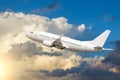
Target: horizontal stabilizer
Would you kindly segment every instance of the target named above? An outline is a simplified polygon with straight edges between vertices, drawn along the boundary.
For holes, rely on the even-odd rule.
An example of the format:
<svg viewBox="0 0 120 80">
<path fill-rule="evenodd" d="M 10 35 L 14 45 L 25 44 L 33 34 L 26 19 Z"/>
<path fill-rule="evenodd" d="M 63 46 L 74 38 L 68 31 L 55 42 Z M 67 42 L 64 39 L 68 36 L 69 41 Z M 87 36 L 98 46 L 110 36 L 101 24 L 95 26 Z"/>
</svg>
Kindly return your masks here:
<svg viewBox="0 0 120 80">
<path fill-rule="evenodd" d="M 113 50 L 115 49 L 107 48 L 103 48 L 103 50 Z"/>
</svg>

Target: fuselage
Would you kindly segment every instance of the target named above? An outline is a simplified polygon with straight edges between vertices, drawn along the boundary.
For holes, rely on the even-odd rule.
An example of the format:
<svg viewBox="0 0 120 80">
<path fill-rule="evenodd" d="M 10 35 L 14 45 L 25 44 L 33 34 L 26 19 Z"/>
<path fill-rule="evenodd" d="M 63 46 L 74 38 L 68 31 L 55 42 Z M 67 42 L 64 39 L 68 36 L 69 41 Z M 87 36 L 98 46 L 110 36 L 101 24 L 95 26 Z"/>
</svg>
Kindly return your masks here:
<svg viewBox="0 0 120 80">
<path fill-rule="evenodd" d="M 93 44 L 89 43 L 89 41 L 81 41 L 77 40 L 67 37 L 62 37 L 61 40 L 61 42 L 65 48 L 65 49 L 74 51 L 85 52 L 100 52 L 104 50 L 100 47 L 100 48 L 99 50 L 99 46 L 97 46 Z M 40 42 L 44 44 L 45 41 L 51 44 L 51 42 L 52 42 L 59 38 L 61 36 L 58 35 L 46 32 L 36 31 L 32 31 L 34 32 L 28 32 L 26 35 L 26 36 L 35 41 L 36 41 Z M 98 47 L 97 49 L 95 48 Z"/>
</svg>

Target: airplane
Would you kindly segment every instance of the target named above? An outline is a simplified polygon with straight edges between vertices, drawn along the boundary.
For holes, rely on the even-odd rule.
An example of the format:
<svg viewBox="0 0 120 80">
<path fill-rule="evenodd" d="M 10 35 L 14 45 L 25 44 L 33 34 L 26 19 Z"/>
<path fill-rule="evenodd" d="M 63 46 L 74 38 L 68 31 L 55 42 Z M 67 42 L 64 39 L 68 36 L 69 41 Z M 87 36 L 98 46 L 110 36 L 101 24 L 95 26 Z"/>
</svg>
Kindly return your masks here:
<svg viewBox="0 0 120 80">
<path fill-rule="evenodd" d="M 39 31 L 35 31 L 27 32 L 26 35 L 27 37 L 35 41 L 40 42 L 44 45 L 50 47 L 54 47 L 62 50 L 64 49 L 73 51 L 84 52 L 103 52 L 105 50 L 112 50 L 114 49 L 104 48 L 103 47 L 103 46 L 105 43 L 111 31 L 110 30 L 106 30 L 96 38 L 90 41 L 81 41 L 77 40 L 67 37 L 63 36 L 63 34 L 61 35 L 59 35 L 51 33 Z"/>
</svg>

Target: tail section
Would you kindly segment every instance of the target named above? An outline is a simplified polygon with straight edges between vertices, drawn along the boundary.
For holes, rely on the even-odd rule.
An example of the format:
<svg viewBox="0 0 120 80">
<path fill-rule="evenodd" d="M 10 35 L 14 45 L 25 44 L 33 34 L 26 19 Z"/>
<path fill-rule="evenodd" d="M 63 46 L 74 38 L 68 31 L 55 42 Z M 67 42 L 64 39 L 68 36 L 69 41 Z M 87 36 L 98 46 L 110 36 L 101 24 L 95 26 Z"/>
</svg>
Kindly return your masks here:
<svg viewBox="0 0 120 80">
<path fill-rule="evenodd" d="M 90 42 L 93 42 L 91 43 L 98 46 L 103 47 L 103 46 L 107 39 L 111 31 L 110 30 L 106 30 L 96 38 Z"/>
</svg>

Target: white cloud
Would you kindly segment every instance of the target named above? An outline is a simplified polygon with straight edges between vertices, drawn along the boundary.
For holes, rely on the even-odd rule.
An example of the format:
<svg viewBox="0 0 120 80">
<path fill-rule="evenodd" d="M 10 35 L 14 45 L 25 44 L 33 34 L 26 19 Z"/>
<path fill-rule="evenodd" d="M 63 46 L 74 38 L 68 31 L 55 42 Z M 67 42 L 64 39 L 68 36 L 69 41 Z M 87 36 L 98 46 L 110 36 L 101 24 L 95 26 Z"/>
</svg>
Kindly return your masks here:
<svg viewBox="0 0 120 80">
<path fill-rule="evenodd" d="M 35 62 L 36 64 L 36 68 L 34 69 L 41 70 L 46 70 L 50 71 L 58 69 L 64 69 L 62 70 L 71 69 L 73 67 L 79 66 L 80 62 L 80 61 L 82 58 L 81 57 L 74 54 L 73 54 L 69 56 L 64 57 L 66 56 L 65 55 L 63 56 L 47 56 L 49 55 L 36 56 Z M 71 54 L 69 53 L 63 53 L 66 54 Z"/>
<path fill-rule="evenodd" d="M 77 29 L 79 32 L 82 32 L 86 29 L 85 24 L 82 24 L 78 26 Z"/>
<path fill-rule="evenodd" d="M 69 24 L 68 23 L 67 19 L 63 17 L 58 17 L 60 18 L 56 18 L 52 19 L 52 21 L 53 25 L 57 26 L 60 30 L 64 30 L 71 29 L 73 25 Z"/>
<path fill-rule="evenodd" d="M 3 12 L 5 13 L 0 13 L 0 22 L 1 20 L 0 26 L 0 30 L 3 36 L 6 32 L 6 34 L 10 32 L 18 32 L 16 33 L 23 31 L 28 31 L 35 30 L 46 31 L 48 30 L 49 31 L 50 29 L 53 33 L 55 30 L 52 30 L 51 29 L 51 28 L 54 29 L 54 28 L 58 31 L 62 31 L 60 32 L 68 30 L 72 28 L 72 24 L 70 24 L 68 23 L 66 18 L 62 17 L 61 17 L 50 19 L 47 17 L 38 15 L 30 14 L 26 14 L 19 12 L 21 13 L 7 12 Z"/>
<path fill-rule="evenodd" d="M 30 14 L 18 13 L 10 12 L 6 12 L 4 13 L 0 13 L 0 33 L 1 31 L 0 38 L 0 53 L 7 53 L 5 54 L 0 54 L 0 64 L 1 64 L 7 68 L 7 74 L 5 77 L 9 78 L 7 79 L 5 78 L 4 80 L 29 80 L 45 80 L 43 79 L 50 80 L 63 80 L 61 79 L 70 80 L 79 80 L 83 78 L 85 79 L 86 77 L 87 76 L 87 79 L 85 80 L 94 79 L 94 77 L 92 77 L 88 74 L 93 73 L 91 74 L 96 73 L 94 74 L 95 76 L 98 71 L 97 77 L 99 73 L 100 73 L 100 75 L 104 72 L 98 72 L 101 71 L 107 71 L 115 73 L 119 73 L 118 69 L 112 65 L 112 68 L 110 64 L 105 64 L 101 62 L 104 58 L 103 57 L 97 58 L 83 58 L 79 55 L 78 55 L 73 52 L 68 51 L 64 51 L 58 56 L 53 56 L 55 55 L 50 56 L 51 52 L 50 53 L 50 48 L 46 48 L 46 47 L 37 43 L 26 43 L 29 39 L 25 37 L 24 32 L 33 30 L 48 31 L 54 32 L 57 33 L 64 32 L 72 28 L 73 25 L 68 23 L 66 18 L 62 17 L 50 19 L 48 17 Z M 58 76 L 64 75 L 64 77 L 59 77 L 47 76 L 46 72 L 45 74 L 43 73 L 45 71 L 52 72 L 52 70 L 55 75 L 57 73 Z M 86 28 L 84 24 L 78 26 L 78 31 L 83 32 Z M 94 69 L 96 69 L 95 72 L 88 72 L 90 69 L 90 71 L 94 71 Z M 16 61 L 17 60 L 14 60 L 15 57 L 20 59 Z M 47 54 L 44 54 L 43 50 L 47 52 Z M 58 51 L 56 51 L 56 54 L 59 54 Z M 28 54 L 30 55 L 32 56 L 28 56 Z M 58 71 L 62 71 L 62 73 L 60 72 Z M 42 69 L 43 71 L 43 72 L 41 71 Z M 35 45 L 37 44 L 38 46 Z M 15 46 L 10 46 L 13 45 Z M 54 72 L 57 71 L 59 72 Z M 8 50 L 8 54 L 7 52 Z"/>
<path fill-rule="evenodd" d="M 8 52 L 8 49 L 9 51 L 12 47 L 12 45 L 23 43 L 29 40 L 25 35 L 25 34 L 26 33 L 22 32 L 18 34 L 14 33 L 10 33 L 4 36 L 0 39 L 0 45 L 1 43 L 0 47 L 1 51 L 0 49 L 0 53 L 4 53 Z"/>
<path fill-rule="evenodd" d="M 21 43 L 23 43 L 29 40 L 29 39 L 25 37 L 25 33 L 23 32 L 26 32 L 35 30 L 40 31 L 47 31 L 59 34 L 63 33 L 72 28 L 72 24 L 70 24 L 68 23 L 66 18 L 62 17 L 61 17 L 50 19 L 47 17 L 38 15 L 30 14 L 26 14 L 19 12 L 20 13 L 8 12 L 3 12 L 5 13 L 0 13 L 0 33 L 1 31 L 0 38 L 0 44 L 1 42 L 0 49 L 1 49 L 0 53 L 7 52 L 11 47 L 11 45 Z M 50 51 L 49 49 L 43 46 L 43 48 L 48 49 Z"/>
</svg>

